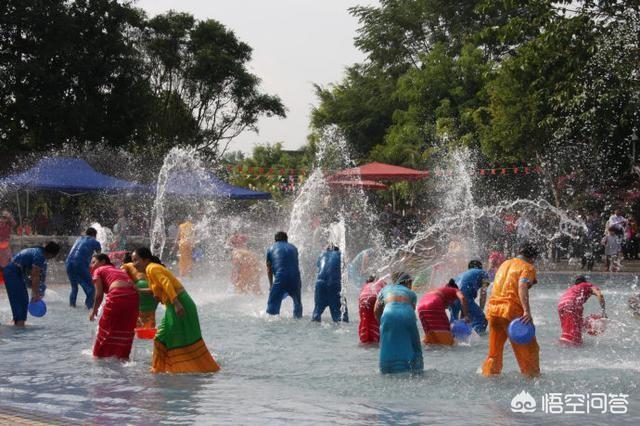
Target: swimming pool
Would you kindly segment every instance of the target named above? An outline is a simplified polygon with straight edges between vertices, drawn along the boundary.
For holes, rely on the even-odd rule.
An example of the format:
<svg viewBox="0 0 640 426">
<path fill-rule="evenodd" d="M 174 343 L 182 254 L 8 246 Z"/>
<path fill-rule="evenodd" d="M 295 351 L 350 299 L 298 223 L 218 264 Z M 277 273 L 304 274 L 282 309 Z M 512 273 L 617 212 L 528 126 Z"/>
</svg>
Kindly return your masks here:
<svg viewBox="0 0 640 426">
<path fill-rule="evenodd" d="M 304 291 L 304 319 L 291 319 L 292 304 L 289 298 L 283 305 L 283 319 L 269 319 L 265 315 L 266 296 L 237 296 L 227 289 L 227 275 L 185 284 L 199 308 L 204 339 L 223 369 L 216 375 L 153 375 L 148 372 L 153 342 L 135 340 L 132 361 L 124 364 L 111 360 L 93 360 L 91 353 L 96 323 L 89 323 L 87 310 L 67 308 L 67 286 L 56 285 L 47 290 L 48 314 L 43 318 L 29 318 L 30 327 L 20 330 L 6 325 L 0 327 L 0 405 L 47 413 L 53 416 L 101 424 L 218 424 L 223 423 L 280 424 L 284 423 L 385 424 L 532 424 L 640 424 L 640 359 L 640 321 L 630 318 L 625 301 L 631 293 L 631 277 L 591 277 L 604 291 L 612 324 L 605 335 L 598 337 L 585 336 L 584 348 L 576 349 L 557 346 L 560 329 L 555 306 L 570 277 L 566 275 L 541 275 L 540 284 L 532 289 L 531 305 L 539 339 L 542 376 L 530 382 L 520 376 L 510 348 L 506 346 L 504 374 L 499 378 L 485 379 L 477 372 L 487 352 L 486 337 L 477 337 L 467 346 L 424 350 L 425 373 L 420 376 L 383 376 L 378 373 L 377 349 L 358 346 L 356 294 L 349 294 L 351 324 L 334 325 L 325 320 L 322 324 L 311 323 L 312 291 Z M 627 414 L 566 414 L 543 413 L 542 396 L 582 395 L 585 399 L 598 394 L 628 394 Z M 524 389 L 537 401 L 536 413 L 512 413 L 511 400 Z M 0 293 L 0 318 L 5 325 L 11 315 L 4 289 Z M 584 313 L 598 312 L 597 299 L 590 299 Z"/>
</svg>

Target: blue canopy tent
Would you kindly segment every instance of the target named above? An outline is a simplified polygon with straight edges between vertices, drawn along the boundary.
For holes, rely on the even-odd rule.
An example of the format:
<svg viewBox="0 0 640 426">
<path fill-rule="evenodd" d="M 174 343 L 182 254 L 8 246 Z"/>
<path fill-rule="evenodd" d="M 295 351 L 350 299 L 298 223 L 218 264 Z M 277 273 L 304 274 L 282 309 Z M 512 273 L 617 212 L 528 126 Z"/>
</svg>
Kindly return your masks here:
<svg viewBox="0 0 640 426">
<path fill-rule="evenodd" d="M 59 157 L 47 157 L 40 160 L 35 166 L 24 172 L 10 175 L 0 179 L 0 188 L 27 190 L 51 190 L 71 194 L 100 191 L 105 192 L 129 192 L 138 190 L 143 191 L 148 190 L 145 186 L 112 177 L 98 172 L 82 159 Z"/>
<path fill-rule="evenodd" d="M 221 180 L 212 173 L 208 172 L 201 173 L 180 171 L 169 174 L 165 189 L 165 194 L 188 196 L 197 196 L 217 198 L 226 198 L 236 200 L 266 200 L 271 199 L 271 194 L 267 192 L 263 192 L 255 191 L 232 185 Z"/>
<path fill-rule="evenodd" d="M 22 216 L 19 193 L 20 189 L 26 191 L 26 214 L 29 215 L 29 191 L 47 190 L 61 192 L 67 195 L 76 195 L 91 192 L 106 192 L 110 193 L 121 192 L 146 191 L 149 189 L 145 186 L 112 177 L 95 171 L 88 163 L 80 159 L 61 157 L 45 157 L 32 167 L 24 172 L 12 174 L 0 179 L 0 190 L 15 190 L 18 211 L 19 223 L 22 224 Z"/>
</svg>

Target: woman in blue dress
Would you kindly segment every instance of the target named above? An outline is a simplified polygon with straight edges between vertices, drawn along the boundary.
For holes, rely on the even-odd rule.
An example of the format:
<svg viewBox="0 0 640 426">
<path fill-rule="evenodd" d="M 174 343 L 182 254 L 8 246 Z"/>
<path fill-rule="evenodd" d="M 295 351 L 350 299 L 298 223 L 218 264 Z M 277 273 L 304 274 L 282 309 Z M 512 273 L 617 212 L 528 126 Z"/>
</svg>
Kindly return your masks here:
<svg viewBox="0 0 640 426">
<path fill-rule="evenodd" d="M 396 373 L 409 372 L 418 373 L 423 371 L 423 363 L 422 350 L 415 312 L 417 300 L 416 294 L 411 290 L 412 282 L 411 275 L 404 273 L 396 273 L 394 277 L 394 284 L 388 285 L 379 293 L 374 312 L 380 323 L 380 373 Z"/>
</svg>

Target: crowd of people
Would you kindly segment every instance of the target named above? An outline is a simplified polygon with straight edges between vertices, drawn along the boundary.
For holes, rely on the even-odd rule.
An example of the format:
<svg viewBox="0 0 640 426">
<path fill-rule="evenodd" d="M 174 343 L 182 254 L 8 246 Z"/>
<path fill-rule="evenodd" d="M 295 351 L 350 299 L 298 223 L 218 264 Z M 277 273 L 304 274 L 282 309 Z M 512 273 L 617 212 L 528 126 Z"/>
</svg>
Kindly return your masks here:
<svg viewBox="0 0 640 426">
<path fill-rule="evenodd" d="M 456 276 L 431 286 L 420 298 L 413 290 L 413 277 L 402 269 L 382 278 L 366 273 L 372 266 L 371 250 L 362 250 L 351 263 L 360 265 L 348 274 L 361 290 L 359 298 L 359 337 L 362 344 L 380 344 L 380 372 L 385 373 L 418 372 L 423 370 L 422 345 L 452 345 L 455 341 L 451 323 L 463 321 L 479 335 L 488 334 L 488 354 L 482 368 L 485 377 L 501 373 L 503 352 L 511 322 L 519 318 L 524 325 L 533 323 L 528 292 L 537 282 L 535 263 L 540 254 L 534 243 L 522 240 L 516 255 L 510 259 L 491 254 L 486 272 L 480 259 L 472 259 L 465 270 L 458 270 Z M 151 367 L 152 372 L 214 372 L 220 369 L 203 340 L 196 306 L 181 282 L 148 247 L 140 247 L 131 252 L 115 250 L 106 255 L 97 239 L 97 230 L 90 227 L 75 242 L 66 259 L 65 265 L 70 287 L 69 306 L 75 309 L 79 288 L 85 293 L 84 305 L 89 311 L 89 321 L 95 321 L 102 306 L 93 353 L 95 357 L 114 357 L 125 360 L 129 357 L 136 328 L 145 330 L 156 329 Z M 15 326 L 24 326 L 30 304 L 42 299 L 46 290 L 47 261 L 59 255 L 60 246 L 52 241 L 41 247 L 26 248 L 13 255 L 7 241 L 16 222 L 8 211 L 3 211 L 0 221 L 0 264 Z M 288 242 L 288 235 L 280 230 L 267 250 L 265 260 L 269 291 L 266 303 L 267 315 L 279 315 L 282 301 L 289 296 L 293 301 L 293 316 L 300 319 L 303 315 L 301 274 L 297 247 Z M 327 307 L 334 322 L 349 322 L 349 315 L 342 289 L 342 251 L 331 242 L 317 257 L 312 321 L 320 322 Z M 583 305 L 592 294 L 598 297 L 602 308 L 602 318 L 606 318 L 605 299 L 601 291 L 583 276 L 579 276 L 558 302 L 558 310 L 561 326 L 560 341 L 576 346 L 582 343 Z M 228 240 L 231 246 L 232 282 L 239 293 L 261 294 L 260 283 L 261 266 L 258 257 L 248 249 L 246 236 L 235 234 Z M 190 276 L 193 256 L 194 225 L 189 217 L 178 228 L 174 247 L 179 252 L 178 277 Z M 616 211 L 606 224 L 607 235 L 600 240 L 609 263 L 620 252 L 626 231 L 633 225 Z M 510 342 L 523 375 L 533 378 L 539 374 L 539 348 L 535 338 L 525 343 Z M 117 244 L 109 249 L 120 249 L 126 236 L 118 227 L 125 228 L 124 210 L 119 210 L 115 232 Z M 158 303 L 165 306 L 164 318 L 156 325 L 156 310 Z M 640 299 L 636 297 L 628 303 L 635 314 L 640 314 Z M 421 342 L 418 324 L 424 329 L 424 337 Z M 491 294 L 486 291 L 492 282 Z"/>
</svg>

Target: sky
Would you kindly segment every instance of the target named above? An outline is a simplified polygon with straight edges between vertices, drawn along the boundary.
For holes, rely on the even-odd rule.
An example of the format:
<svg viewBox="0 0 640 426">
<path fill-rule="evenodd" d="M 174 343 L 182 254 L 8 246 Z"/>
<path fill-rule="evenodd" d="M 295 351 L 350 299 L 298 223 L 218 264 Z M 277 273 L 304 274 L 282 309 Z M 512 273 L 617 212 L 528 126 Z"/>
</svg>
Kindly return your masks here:
<svg viewBox="0 0 640 426">
<path fill-rule="evenodd" d="M 318 103 L 314 93 L 314 83 L 323 86 L 340 81 L 344 75 L 345 68 L 364 59 L 364 55 L 354 47 L 353 42 L 358 25 L 357 20 L 348 13 L 348 8 L 357 5 L 378 5 L 378 0 L 146 0 L 138 0 L 135 5 L 145 10 L 150 17 L 172 10 L 191 13 L 198 19 L 216 19 L 234 32 L 238 38 L 253 47 L 253 56 L 248 68 L 262 80 L 261 89 L 267 93 L 280 96 L 287 110 L 287 118 L 263 118 L 258 122 L 259 134 L 245 132 L 232 142 L 229 150 L 249 153 L 256 144 L 283 142 L 285 149 L 296 149 L 305 144 L 309 129 L 309 118 L 312 107 Z"/>
</svg>

